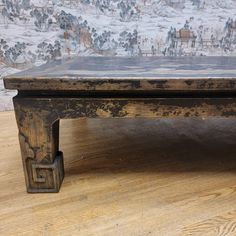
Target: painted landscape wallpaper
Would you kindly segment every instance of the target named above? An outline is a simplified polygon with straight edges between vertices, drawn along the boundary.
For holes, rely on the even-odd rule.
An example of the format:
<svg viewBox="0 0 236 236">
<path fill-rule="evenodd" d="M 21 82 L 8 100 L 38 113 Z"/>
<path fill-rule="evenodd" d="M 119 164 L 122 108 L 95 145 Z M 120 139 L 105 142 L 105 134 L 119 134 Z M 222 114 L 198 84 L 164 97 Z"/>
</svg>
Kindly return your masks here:
<svg viewBox="0 0 236 236">
<path fill-rule="evenodd" d="M 236 0 L 0 0 L 0 110 L 12 109 L 11 99 L 15 92 L 4 90 L 2 77 L 7 75 L 63 57 L 84 56 L 127 56 L 131 57 L 140 56 L 144 57 L 161 56 L 236 56 Z"/>
</svg>

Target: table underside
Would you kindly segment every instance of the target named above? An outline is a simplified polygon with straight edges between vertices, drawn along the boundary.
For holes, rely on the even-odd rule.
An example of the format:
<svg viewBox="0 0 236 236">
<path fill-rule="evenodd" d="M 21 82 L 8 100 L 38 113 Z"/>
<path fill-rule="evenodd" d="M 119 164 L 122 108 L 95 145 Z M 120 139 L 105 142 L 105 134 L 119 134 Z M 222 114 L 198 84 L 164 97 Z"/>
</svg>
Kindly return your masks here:
<svg viewBox="0 0 236 236">
<path fill-rule="evenodd" d="M 141 117 L 148 118 L 169 118 L 192 117 L 204 118 L 215 117 L 236 117 L 236 97 L 227 95 L 215 97 L 196 96 L 192 97 L 100 97 L 58 96 L 32 96 L 19 94 L 14 99 L 14 104 L 16 117 L 19 130 L 19 136 L 26 183 L 27 191 L 31 193 L 46 192 L 58 192 L 60 188 L 64 175 L 63 153 L 59 149 L 59 119 L 96 118 L 137 118 Z"/>
</svg>

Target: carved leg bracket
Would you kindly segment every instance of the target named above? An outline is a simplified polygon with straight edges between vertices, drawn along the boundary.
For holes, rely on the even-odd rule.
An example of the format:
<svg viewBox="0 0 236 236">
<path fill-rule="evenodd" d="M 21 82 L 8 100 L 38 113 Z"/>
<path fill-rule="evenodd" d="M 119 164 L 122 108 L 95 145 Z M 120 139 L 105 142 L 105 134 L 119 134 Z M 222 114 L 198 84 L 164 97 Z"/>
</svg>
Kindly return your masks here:
<svg viewBox="0 0 236 236">
<path fill-rule="evenodd" d="M 58 154 L 52 164 L 47 164 L 37 163 L 33 160 L 29 159 L 27 162 L 28 182 L 27 191 L 30 193 L 47 192 L 45 193 L 54 192 L 58 192 L 59 190 L 64 177 L 63 152 L 58 152 Z"/>
</svg>

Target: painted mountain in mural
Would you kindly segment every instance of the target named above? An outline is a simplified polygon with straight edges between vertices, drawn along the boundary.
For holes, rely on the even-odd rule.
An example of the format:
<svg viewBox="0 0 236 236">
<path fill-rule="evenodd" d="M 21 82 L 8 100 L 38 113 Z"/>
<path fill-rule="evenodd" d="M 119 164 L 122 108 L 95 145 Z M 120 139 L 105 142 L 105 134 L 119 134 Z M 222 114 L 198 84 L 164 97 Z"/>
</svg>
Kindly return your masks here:
<svg viewBox="0 0 236 236">
<path fill-rule="evenodd" d="M 52 0 L 0 0 L 0 70 L 1 76 L 11 73 L 58 58 L 65 57 L 92 55 L 103 56 L 109 55 L 120 56 L 184 56 L 189 55 L 193 56 L 218 55 L 236 56 L 236 0 L 117 0 Z M 13 95 L 7 91 L 3 90 L 2 80 L 0 78 L 0 109 L 8 107 L 9 97 Z"/>
</svg>

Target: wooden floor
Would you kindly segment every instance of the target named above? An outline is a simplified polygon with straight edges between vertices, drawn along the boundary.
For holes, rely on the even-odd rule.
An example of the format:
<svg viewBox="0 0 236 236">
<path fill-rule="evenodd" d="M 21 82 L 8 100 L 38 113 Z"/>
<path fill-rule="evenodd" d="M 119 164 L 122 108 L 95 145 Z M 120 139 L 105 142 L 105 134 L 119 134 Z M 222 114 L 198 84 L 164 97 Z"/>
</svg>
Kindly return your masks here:
<svg viewBox="0 0 236 236">
<path fill-rule="evenodd" d="M 195 120 L 181 120 L 177 121 L 165 120 L 123 119 L 91 120 L 69 120 L 61 122 L 61 148 L 64 152 L 66 176 L 59 194 L 26 194 L 14 116 L 13 112 L 1 112 L 0 117 L 0 236 L 19 235 L 67 235 L 124 236 L 197 235 L 201 236 L 230 235 L 236 235 L 236 120 L 213 120 L 209 121 Z"/>
</svg>

